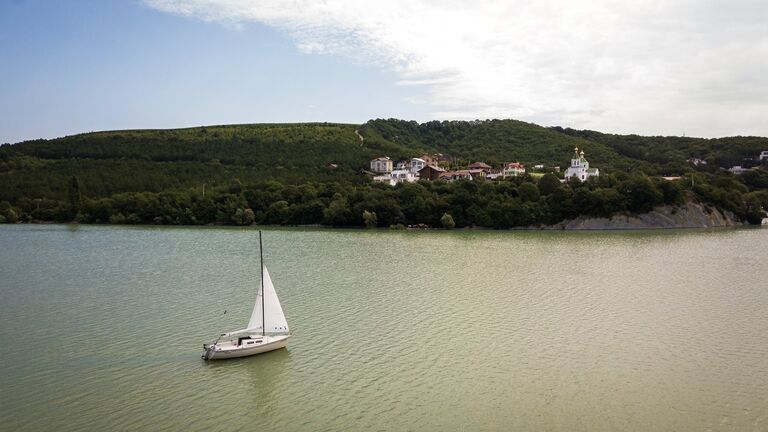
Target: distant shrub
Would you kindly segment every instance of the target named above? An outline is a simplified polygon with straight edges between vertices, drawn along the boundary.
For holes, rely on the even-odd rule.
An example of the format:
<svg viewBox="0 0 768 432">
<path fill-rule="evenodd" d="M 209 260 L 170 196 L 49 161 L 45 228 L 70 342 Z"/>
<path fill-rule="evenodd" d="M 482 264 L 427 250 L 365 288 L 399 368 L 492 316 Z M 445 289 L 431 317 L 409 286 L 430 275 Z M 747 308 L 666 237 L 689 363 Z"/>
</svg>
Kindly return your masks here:
<svg viewBox="0 0 768 432">
<path fill-rule="evenodd" d="M 125 216 L 121 213 L 116 213 L 118 214 L 111 215 L 109 219 L 111 224 L 125 224 L 126 220 Z"/>
<path fill-rule="evenodd" d="M 377 216 L 375 212 L 370 212 L 367 210 L 365 210 L 362 215 L 366 228 L 374 228 L 378 225 Z"/>
<path fill-rule="evenodd" d="M 442 225 L 444 228 L 449 230 L 454 229 L 456 225 L 453 218 L 450 214 L 446 213 L 444 213 L 440 220 Z"/>
</svg>

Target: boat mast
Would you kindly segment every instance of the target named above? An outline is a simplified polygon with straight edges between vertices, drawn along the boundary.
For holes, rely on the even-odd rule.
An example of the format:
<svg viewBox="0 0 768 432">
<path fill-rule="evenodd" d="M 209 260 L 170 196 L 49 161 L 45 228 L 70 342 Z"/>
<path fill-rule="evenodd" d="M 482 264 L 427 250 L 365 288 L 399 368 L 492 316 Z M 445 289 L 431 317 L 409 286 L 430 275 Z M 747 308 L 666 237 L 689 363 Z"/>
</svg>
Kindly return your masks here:
<svg viewBox="0 0 768 432">
<path fill-rule="evenodd" d="M 265 336 L 265 306 L 264 308 L 265 303 L 264 280 L 264 273 L 263 256 L 262 237 L 262 233 L 260 229 L 259 232 L 260 256 L 261 283 L 262 299 L 261 298 L 262 314 L 262 336 Z"/>
</svg>

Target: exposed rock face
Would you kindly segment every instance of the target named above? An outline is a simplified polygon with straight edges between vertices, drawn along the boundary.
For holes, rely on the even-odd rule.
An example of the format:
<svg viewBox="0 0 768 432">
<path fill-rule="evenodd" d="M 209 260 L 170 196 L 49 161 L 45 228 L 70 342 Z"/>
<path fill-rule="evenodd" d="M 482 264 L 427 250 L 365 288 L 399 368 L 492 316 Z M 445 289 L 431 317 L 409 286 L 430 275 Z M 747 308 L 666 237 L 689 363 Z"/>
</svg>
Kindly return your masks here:
<svg viewBox="0 0 768 432">
<path fill-rule="evenodd" d="M 658 207 L 649 213 L 641 214 L 627 214 L 615 215 L 610 218 L 598 218 L 582 216 L 572 220 L 567 220 L 551 226 L 544 227 L 544 229 L 589 230 L 632 229 L 665 228 L 704 228 L 742 225 L 744 223 L 728 211 L 722 212 L 714 208 L 693 202 L 688 202 L 679 206 L 666 206 Z"/>
</svg>

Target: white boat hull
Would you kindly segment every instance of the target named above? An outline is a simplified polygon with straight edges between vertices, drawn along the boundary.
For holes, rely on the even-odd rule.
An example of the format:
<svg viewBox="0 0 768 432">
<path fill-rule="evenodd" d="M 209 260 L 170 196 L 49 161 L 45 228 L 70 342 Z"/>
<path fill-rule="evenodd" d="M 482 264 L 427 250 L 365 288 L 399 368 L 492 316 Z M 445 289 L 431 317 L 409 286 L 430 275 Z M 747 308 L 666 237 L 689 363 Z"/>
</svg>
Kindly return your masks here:
<svg viewBox="0 0 768 432">
<path fill-rule="evenodd" d="M 288 339 L 291 335 L 281 335 L 279 336 L 260 336 L 249 340 L 245 340 L 239 345 L 230 341 L 208 345 L 204 345 L 204 351 L 202 358 L 206 360 L 214 360 L 244 357 L 263 353 L 287 347 Z"/>
</svg>

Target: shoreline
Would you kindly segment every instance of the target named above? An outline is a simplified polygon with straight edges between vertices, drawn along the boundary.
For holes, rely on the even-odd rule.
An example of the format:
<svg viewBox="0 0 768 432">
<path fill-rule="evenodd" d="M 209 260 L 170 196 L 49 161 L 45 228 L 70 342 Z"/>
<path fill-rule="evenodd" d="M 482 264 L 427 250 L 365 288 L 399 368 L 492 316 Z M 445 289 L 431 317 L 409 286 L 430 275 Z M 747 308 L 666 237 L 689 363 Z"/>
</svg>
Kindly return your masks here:
<svg viewBox="0 0 768 432">
<path fill-rule="evenodd" d="M 659 206 L 650 212 L 638 214 L 628 213 L 619 213 L 606 218 L 583 215 L 573 219 L 564 220 L 552 225 L 533 225 L 498 229 L 491 227 L 474 226 L 454 228 L 450 230 L 516 231 L 605 231 L 671 229 L 720 228 L 750 225 L 746 222 L 739 220 L 732 212 L 725 211 L 700 203 L 689 201 L 675 206 Z M 214 223 L 202 225 L 148 224 L 81 223 L 77 221 L 63 222 L 33 220 L 28 222 L 17 222 L 13 224 L 36 224 L 40 225 L 51 224 L 107 226 L 146 226 L 153 227 L 168 226 L 191 227 L 264 227 L 299 228 L 309 228 L 351 230 L 427 231 L 442 230 L 449 230 L 441 227 L 433 227 L 425 224 L 405 225 L 394 225 L 387 227 L 367 228 L 363 226 L 355 226 L 343 227 L 318 224 L 298 225 L 232 225 L 220 223 Z M 760 226 L 766 225 L 766 218 Z"/>
</svg>

